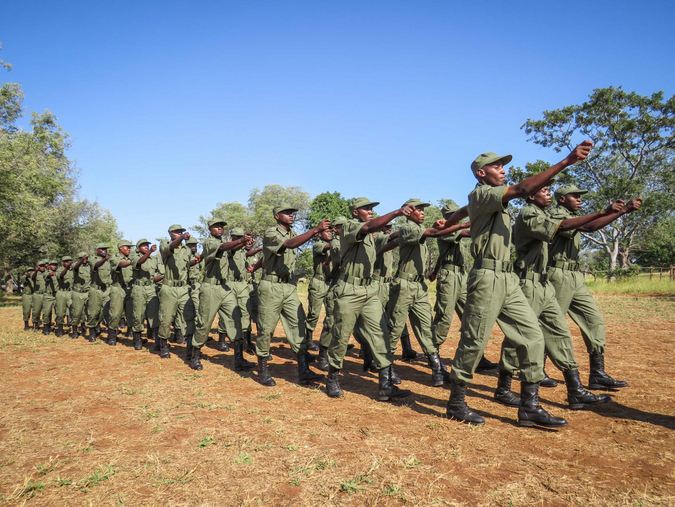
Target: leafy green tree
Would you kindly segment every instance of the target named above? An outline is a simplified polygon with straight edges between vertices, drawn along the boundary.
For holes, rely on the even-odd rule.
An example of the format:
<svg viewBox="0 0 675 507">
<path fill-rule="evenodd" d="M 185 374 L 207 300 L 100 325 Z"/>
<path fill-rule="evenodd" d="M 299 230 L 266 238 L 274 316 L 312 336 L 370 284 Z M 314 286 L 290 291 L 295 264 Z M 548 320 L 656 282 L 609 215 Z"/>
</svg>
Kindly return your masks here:
<svg viewBox="0 0 675 507">
<path fill-rule="evenodd" d="M 341 196 L 340 192 L 323 192 L 315 197 L 311 202 L 309 209 L 307 218 L 308 222 L 307 226 L 312 227 L 319 223 L 322 219 L 326 218 L 332 220 L 341 215 L 346 217 L 350 217 L 349 201 Z"/>
<path fill-rule="evenodd" d="M 251 230 L 252 216 L 250 211 L 244 204 L 234 201 L 228 202 L 220 203 L 212 210 L 208 216 L 200 216 L 198 225 L 193 226 L 201 238 L 206 238 L 208 235 L 208 228 L 207 224 L 209 219 L 215 216 L 224 217 L 227 222 L 226 231 L 239 226 L 249 233 Z"/>
<path fill-rule="evenodd" d="M 621 88 L 609 87 L 594 90 L 587 102 L 544 112 L 541 119 L 528 119 L 523 126 L 531 141 L 559 152 L 571 150 L 580 139 L 589 138 L 595 145 L 590 157 L 583 162 L 567 169 L 564 178 L 571 177 L 580 187 L 591 191 L 585 198 L 591 209 L 601 209 L 614 199 L 641 196 L 644 201 L 642 209 L 638 212 L 625 215 L 607 227 L 585 237 L 592 246 L 601 250 L 608 256 L 610 270 L 627 267 L 643 233 L 648 230 L 659 220 L 672 214 L 675 207 L 675 175 L 673 168 L 675 141 L 673 130 L 675 123 L 675 97 L 665 98 L 663 91 L 647 96 L 625 91 Z"/>
<path fill-rule="evenodd" d="M 663 267 L 675 265 L 675 217 L 669 216 L 664 219 L 656 223 L 642 234 L 635 248 L 635 254 L 637 262 L 644 266 L 656 266 Z"/>
<path fill-rule="evenodd" d="M 261 237 L 265 230 L 276 223 L 273 214 L 273 208 L 284 203 L 299 209 L 296 219 L 296 227 L 303 228 L 306 223 L 310 199 L 308 194 L 299 187 L 285 187 L 275 184 L 265 186 L 262 190 L 255 188 L 251 191 L 249 198 L 248 207 L 251 214 L 250 232 Z"/>
</svg>

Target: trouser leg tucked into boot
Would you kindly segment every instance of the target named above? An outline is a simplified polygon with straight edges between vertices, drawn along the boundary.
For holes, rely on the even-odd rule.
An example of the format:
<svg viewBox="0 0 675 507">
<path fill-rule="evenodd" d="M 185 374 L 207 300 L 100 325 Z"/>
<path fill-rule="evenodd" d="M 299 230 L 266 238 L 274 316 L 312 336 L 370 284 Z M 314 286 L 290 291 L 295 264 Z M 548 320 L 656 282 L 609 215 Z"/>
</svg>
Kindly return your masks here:
<svg viewBox="0 0 675 507">
<path fill-rule="evenodd" d="M 319 354 L 315 366 L 320 369 L 324 371 L 328 371 L 329 367 L 328 358 L 327 359 L 328 347 L 320 346 Z"/>
<path fill-rule="evenodd" d="M 390 365 L 379 370 L 378 375 L 379 376 L 378 383 L 378 401 L 389 401 L 409 396 L 411 391 L 399 389 L 392 381 L 392 366 Z"/>
<path fill-rule="evenodd" d="M 267 357 L 258 357 L 258 373 L 259 381 L 262 385 L 271 387 L 276 385 L 275 381 L 270 374 L 268 366 L 268 361 Z"/>
<path fill-rule="evenodd" d="M 64 332 L 63 331 L 63 326 L 62 324 L 58 324 L 56 327 L 55 334 L 58 338 L 59 337 L 63 336 Z"/>
<path fill-rule="evenodd" d="M 540 387 L 548 388 L 552 388 L 558 386 L 558 382 L 550 377 L 548 375 L 545 369 L 546 363 L 546 356 L 544 359 L 544 379 L 539 383 Z"/>
<path fill-rule="evenodd" d="M 229 344 L 227 342 L 227 338 L 225 333 L 218 333 L 219 339 L 219 340 L 216 346 L 216 349 L 223 352 L 226 352 L 230 350 Z"/>
<path fill-rule="evenodd" d="M 573 410 L 579 410 L 594 405 L 608 402 L 612 399 L 607 395 L 596 395 L 585 389 L 581 383 L 578 370 L 568 370 L 563 372 L 567 389 L 569 408 Z"/>
<path fill-rule="evenodd" d="M 249 354 L 251 355 L 255 355 L 255 347 L 252 342 L 252 334 L 250 330 L 246 330 L 245 333 L 246 347 L 245 351 Z"/>
<path fill-rule="evenodd" d="M 446 414 L 448 418 L 475 425 L 481 425 L 485 422 L 484 418 L 470 409 L 465 402 L 466 391 L 467 386 L 454 380 L 450 382 L 451 394 L 446 406 Z"/>
<path fill-rule="evenodd" d="M 29 321 L 24 321 L 24 331 L 26 331 L 30 330 L 30 328 Z"/>
<path fill-rule="evenodd" d="M 481 358 L 475 371 L 477 373 L 486 374 L 497 374 L 499 367 L 499 365 L 490 361 L 483 355 Z"/>
<path fill-rule="evenodd" d="M 497 388 L 494 394 L 495 400 L 507 406 L 518 407 L 520 406 L 520 399 L 518 395 L 511 390 L 512 380 L 512 374 L 505 370 L 500 369 L 498 379 Z"/>
<path fill-rule="evenodd" d="M 51 323 L 45 323 L 43 329 L 43 335 L 49 335 L 51 332 Z"/>
<path fill-rule="evenodd" d="M 201 349 L 198 347 L 192 347 L 189 366 L 194 370 L 202 370 L 203 368 L 200 360 L 201 356 Z"/>
<path fill-rule="evenodd" d="M 248 371 L 254 368 L 255 364 L 250 362 L 245 359 L 243 355 L 244 347 L 244 343 L 242 340 L 234 342 L 234 367 L 236 371 Z"/>
<path fill-rule="evenodd" d="M 141 332 L 133 332 L 133 345 L 135 350 L 141 350 L 142 348 L 142 339 Z"/>
<path fill-rule="evenodd" d="M 400 338 L 400 342 L 402 347 L 402 360 L 409 361 L 417 359 L 418 355 L 416 351 L 411 346 L 410 336 L 407 332 L 405 329 Z"/>
<path fill-rule="evenodd" d="M 432 371 L 431 378 L 432 376 L 432 385 L 435 387 L 439 387 L 443 385 L 446 380 L 447 371 L 444 375 L 444 368 L 442 362 L 438 353 L 427 354 L 429 365 Z"/>
<path fill-rule="evenodd" d="M 160 358 L 169 358 L 170 356 L 170 351 L 169 347 L 168 340 L 166 339 L 159 338 L 159 346 Z"/>
<path fill-rule="evenodd" d="M 615 379 L 605 372 L 604 358 L 604 354 L 600 352 L 592 352 L 590 355 L 590 364 L 589 389 L 619 389 L 628 386 L 628 382 Z"/>
<path fill-rule="evenodd" d="M 544 409 L 540 406 L 538 396 L 539 384 L 521 381 L 521 395 L 520 406 L 518 410 L 518 424 L 527 427 L 540 426 L 550 428 L 555 428 L 563 426 L 567 424 L 566 420 L 562 418 L 552 416 Z"/>
<path fill-rule="evenodd" d="M 88 335 L 87 340 L 90 342 L 95 342 L 97 338 L 96 328 L 94 327 L 88 329 Z"/>
<path fill-rule="evenodd" d="M 175 333 L 175 343 L 178 344 L 184 344 L 185 342 L 185 338 L 181 330 L 176 330 Z"/>
<path fill-rule="evenodd" d="M 298 371 L 298 376 L 299 382 L 313 382 L 321 379 L 323 376 L 316 373 L 310 370 L 308 362 L 307 355 L 305 351 L 301 351 L 297 353 Z"/>
<path fill-rule="evenodd" d="M 118 331 L 114 329 L 109 329 L 108 332 L 108 336 L 106 342 L 108 345 L 115 346 L 117 342 L 117 333 Z"/>
</svg>

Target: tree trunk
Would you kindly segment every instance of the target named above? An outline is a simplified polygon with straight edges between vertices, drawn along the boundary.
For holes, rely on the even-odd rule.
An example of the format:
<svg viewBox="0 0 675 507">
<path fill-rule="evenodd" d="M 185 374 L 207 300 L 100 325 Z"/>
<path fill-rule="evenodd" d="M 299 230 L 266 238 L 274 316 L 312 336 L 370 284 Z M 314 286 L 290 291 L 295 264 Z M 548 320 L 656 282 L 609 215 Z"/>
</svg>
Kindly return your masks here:
<svg viewBox="0 0 675 507">
<path fill-rule="evenodd" d="M 609 253 L 610 259 L 609 269 L 608 276 L 608 281 L 614 280 L 615 276 L 614 276 L 618 261 L 619 251 L 619 241 L 615 238 L 611 243 L 611 248 Z"/>
</svg>

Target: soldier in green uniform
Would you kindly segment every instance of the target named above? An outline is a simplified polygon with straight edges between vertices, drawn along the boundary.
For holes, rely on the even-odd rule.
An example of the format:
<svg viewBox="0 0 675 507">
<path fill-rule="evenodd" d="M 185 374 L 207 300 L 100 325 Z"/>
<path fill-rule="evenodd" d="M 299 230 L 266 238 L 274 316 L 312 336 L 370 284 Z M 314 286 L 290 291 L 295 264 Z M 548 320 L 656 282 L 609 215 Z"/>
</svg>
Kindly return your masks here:
<svg viewBox="0 0 675 507">
<path fill-rule="evenodd" d="M 104 318 L 108 311 L 112 281 L 111 266 L 110 262 L 111 256 L 108 252 L 109 245 L 100 242 L 96 247 L 96 257 L 91 269 L 91 283 L 88 295 L 87 306 L 87 325 L 89 332 L 88 341 L 95 342 L 100 332 L 100 326 Z"/>
<path fill-rule="evenodd" d="M 133 280 L 131 292 L 132 312 L 132 333 L 134 349 L 141 350 L 143 342 L 142 336 L 145 320 L 154 337 L 154 332 L 159 326 L 159 298 L 155 286 L 157 280 L 159 276 L 158 257 L 152 255 L 157 249 L 157 245 L 153 245 L 144 237 L 136 242 L 136 253 L 132 259 L 132 276 Z"/>
<path fill-rule="evenodd" d="M 248 235 L 244 235 L 235 240 L 225 241 L 223 235 L 226 221 L 219 217 L 213 217 L 208 222 L 210 235 L 203 243 L 204 276 L 200 287 L 199 304 L 199 325 L 192 340 L 188 341 L 188 356 L 191 368 L 197 370 L 203 369 L 200 359 L 201 355 L 201 349 L 208 339 L 208 335 L 216 314 L 222 311 L 227 320 L 226 325 L 227 332 L 233 340 L 235 351 L 235 370 L 242 371 L 251 369 L 254 365 L 243 358 L 243 335 L 241 315 L 235 294 L 227 282 L 230 266 L 229 257 L 226 252 L 241 249 L 249 245 L 252 238 Z"/>
<path fill-rule="evenodd" d="M 160 306 L 159 313 L 160 323 L 158 333 L 161 359 L 170 357 L 168 342 L 171 326 L 178 314 L 184 312 L 184 308 L 189 298 L 188 279 L 188 273 L 190 265 L 190 250 L 182 241 L 190 239 L 190 235 L 181 225 L 175 224 L 168 228 L 170 240 L 163 239 L 160 244 L 160 252 L 165 269 L 165 273 L 159 295 Z"/>
<path fill-rule="evenodd" d="M 72 291 L 74 276 L 71 269 L 73 262 L 72 257 L 68 256 L 63 256 L 61 260 L 61 265 L 58 269 L 56 274 L 57 286 L 57 290 L 55 302 L 55 318 L 56 326 L 55 335 L 59 337 L 64 335 L 64 323 L 68 312 L 72 302 Z M 69 318 L 69 323 L 72 327 L 72 319 Z"/>
<path fill-rule="evenodd" d="M 132 244 L 129 240 L 121 240 L 118 244 L 118 252 L 111 257 L 110 264 L 112 279 L 112 285 L 110 289 L 110 318 L 108 324 L 108 335 L 106 343 L 112 346 L 116 345 L 117 339 L 122 317 L 126 317 L 127 323 L 131 323 L 133 319 L 131 295 L 133 274 L 132 260 L 130 256 L 131 252 Z"/>
<path fill-rule="evenodd" d="M 399 264 L 392 283 L 387 312 L 390 320 L 391 346 L 392 353 L 396 351 L 398 339 L 406 325 L 407 319 L 410 318 L 413 330 L 424 351 L 432 371 L 432 385 L 438 387 L 449 381 L 450 377 L 440 357 L 432 337 L 432 314 L 426 279 L 428 253 L 427 238 L 449 236 L 457 231 L 470 227 L 469 223 L 455 224 L 445 227 L 426 228 L 423 224 L 425 216 L 424 209 L 431 204 L 414 198 L 405 202 L 403 206 L 412 206 L 413 210 L 397 230 L 390 235 L 384 250 L 399 246 Z"/>
<path fill-rule="evenodd" d="M 86 316 L 85 311 L 88 299 L 88 295 L 91 285 L 91 266 L 89 263 L 89 258 L 87 252 L 79 252 L 77 255 L 77 261 L 72 265 L 73 283 L 71 294 L 71 308 L 70 312 L 71 324 L 70 338 L 77 339 L 79 332 L 78 328 L 81 324 L 82 328 L 82 334 L 86 336 Z"/>
<path fill-rule="evenodd" d="M 583 275 L 579 270 L 579 254 L 581 246 L 580 233 L 597 231 L 626 213 L 632 212 L 640 208 L 642 199 L 637 198 L 631 200 L 621 209 L 589 223 L 577 229 L 558 232 L 553 239 L 549 251 L 549 262 L 548 279 L 554 287 L 558 303 L 563 314 L 567 313 L 579 327 L 589 355 L 590 366 L 589 389 L 616 389 L 628 386 L 627 382 L 613 378 L 604 370 L 604 357 L 606 337 L 604 321 L 598 307 L 585 284 Z M 582 195 L 587 192 L 574 185 L 562 185 L 554 192 L 557 204 L 548 211 L 553 218 L 561 220 L 577 216 L 582 204 Z"/>
<path fill-rule="evenodd" d="M 432 325 L 433 342 L 440 351 L 441 345 L 446 341 L 455 311 L 461 320 L 466 299 L 467 261 L 462 245 L 466 241 L 470 242 L 470 229 L 462 229 L 451 235 L 437 238 L 439 255 L 436 264 L 429 277 L 431 281 L 436 280 L 436 298 L 434 308 L 434 319 Z M 479 373 L 493 373 L 497 368 L 497 364 L 491 362 L 483 355 L 475 371 Z M 460 208 L 455 204 L 446 204 L 440 209 L 445 220 Z"/>
<path fill-rule="evenodd" d="M 255 255 L 255 250 L 242 248 L 227 251 L 228 265 L 228 269 L 226 278 L 228 287 L 232 290 L 237 301 L 237 315 L 240 316 L 244 343 L 244 348 L 251 343 L 250 334 L 251 324 L 251 320 L 249 312 L 249 304 L 250 296 L 249 281 L 250 275 L 247 270 L 247 258 L 252 255 Z M 230 230 L 230 237 L 231 241 L 237 241 L 242 239 L 245 235 L 244 230 L 239 227 Z"/>
<path fill-rule="evenodd" d="M 203 276 L 203 264 L 202 259 L 197 250 L 198 242 L 196 238 L 191 237 L 185 242 L 190 250 L 190 265 L 188 274 L 189 288 L 189 299 L 185 305 L 184 318 L 185 328 L 184 332 L 188 343 L 194 335 L 196 328 L 199 327 L 199 316 L 198 312 L 199 306 L 199 293 Z"/>
<path fill-rule="evenodd" d="M 55 304 L 58 287 L 58 283 L 56 279 L 56 271 L 59 263 L 54 259 L 48 261 L 45 273 L 45 287 L 42 308 L 41 320 L 44 324 L 43 329 L 43 334 L 46 335 L 50 334 L 52 329 L 52 316 Z"/>
<path fill-rule="evenodd" d="M 544 339 L 536 316 L 521 289 L 518 276 L 513 273 L 510 257 L 511 233 L 511 219 L 507 209 L 509 201 L 534 194 L 565 168 L 587 158 L 592 146 L 591 141 L 585 141 L 574 149 L 565 159 L 544 171 L 529 177 L 514 185 L 505 185 L 504 165 L 511 161 L 511 155 L 501 156 L 490 152 L 481 154 L 473 161 L 471 168 L 479 184 L 469 195 L 468 210 L 455 212 L 447 222 L 458 221 L 468 215 L 471 222 L 472 247 L 471 251 L 475 261 L 467 282 L 467 301 L 462 319 L 461 334 L 451 371 L 451 393 L 447 406 L 448 417 L 472 424 L 484 424 L 484 418 L 470 410 L 465 401 L 466 388 L 483 353 L 493 326 L 497 319 L 506 339 L 516 349 L 523 379 L 521 383 L 521 402 L 518 411 L 518 423 L 523 426 L 541 426 L 554 428 L 567 424 L 564 419 L 552 416 L 540 406 L 538 398 L 539 382 L 543 379 Z"/>
<path fill-rule="evenodd" d="M 297 357 L 299 382 L 312 382 L 322 377 L 309 369 L 305 337 L 305 314 L 298 297 L 294 270 L 296 259 L 295 249 L 312 239 L 316 235 L 330 227 L 330 221 L 323 219 L 318 225 L 299 235 L 295 235 L 292 229 L 297 209 L 287 204 L 282 204 L 272 209 L 277 225 L 267 229 L 263 238 L 263 265 L 262 277 L 259 287 L 259 316 L 261 327 L 260 335 L 256 341 L 256 352 L 258 357 L 259 379 L 263 385 L 272 386 L 277 385 L 269 372 L 267 363 L 270 352 L 270 343 L 280 318 L 289 344 Z"/>
<path fill-rule="evenodd" d="M 373 219 L 373 209 L 378 203 L 365 197 L 358 197 L 351 200 L 350 207 L 354 219 L 348 221 L 342 226 L 340 264 L 338 279 L 334 289 L 334 325 L 331 343 L 328 353 L 329 367 L 326 388 L 329 397 L 339 397 L 343 395 L 339 385 L 339 376 L 350 337 L 357 324 L 363 337 L 368 344 L 379 375 L 378 401 L 386 401 L 407 396 L 411 393 L 400 389 L 392 383 L 392 354 L 389 334 L 381 302 L 379 298 L 379 284 L 373 281 L 374 267 L 377 254 L 376 245 L 376 235 L 390 222 L 397 217 L 409 215 L 414 210 L 413 206 L 406 206 Z"/>
<path fill-rule="evenodd" d="M 252 324 L 256 323 L 256 334 L 259 334 L 258 307 L 258 295 L 257 291 L 259 282 L 260 272 L 262 265 L 262 257 L 258 255 L 262 251 L 262 247 L 252 247 L 246 250 L 246 267 L 249 295 L 247 302 L 247 307 L 250 319 L 248 329 L 245 330 L 246 350 L 247 354 L 255 355 L 255 347 L 252 341 Z"/>
<path fill-rule="evenodd" d="M 46 267 L 49 260 L 43 259 L 39 260 L 36 268 L 33 273 L 33 284 L 34 286 L 32 300 L 33 330 L 36 332 L 41 329 L 41 318 L 45 287 Z"/>
<path fill-rule="evenodd" d="M 20 281 L 22 288 L 22 304 L 24 327 L 24 331 L 30 330 L 30 323 L 34 286 L 33 273 L 35 272 L 35 268 L 29 267 L 24 269 Z"/>
<path fill-rule="evenodd" d="M 558 233 L 573 230 L 617 211 L 623 207 L 623 202 L 617 201 L 607 208 L 604 212 L 564 219 L 551 218 L 545 210 L 551 203 L 550 187 L 546 186 L 527 199 L 527 204 L 521 209 L 513 228 L 513 239 L 516 250 L 515 269 L 520 278 L 521 289 L 537 317 L 544 337 L 546 354 L 563 373 L 565 378 L 570 409 L 581 409 L 588 406 L 609 401 L 609 396 L 596 396 L 583 388 L 579 379 L 578 367 L 574 357 L 571 335 L 566 320 L 557 303 L 553 286 L 547 280 L 546 270 L 548 263 L 548 242 Z M 521 400 L 510 390 L 512 376 L 517 369 L 518 359 L 515 349 L 505 341 L 502 350 L 502 359 L 495 399 L 506 405 L 519 406 Z"/>
<path fill-rule="evenodd" d="M 331 317 L 328 311 L 328 297 L 339 267 L 340 251 L 340 243 L 338 238 L 334 236 L 333 231 L 329 229 L 320 233 L 318 238 L 314 242 L 312 251 L 313 263 L 313 275 L 308 288 L 308 310 L 306 318 L 306 338 L 307 348 L 311 349 L 313 333 L 318 323 L 322 306 L 326 307 L 321 336 L 327 336 L 330 328 L 330 321 Z M 328 340 L 324 340 L 324 345 L 319 347 L 321 357 L 327 357 Z"/>
</svg>

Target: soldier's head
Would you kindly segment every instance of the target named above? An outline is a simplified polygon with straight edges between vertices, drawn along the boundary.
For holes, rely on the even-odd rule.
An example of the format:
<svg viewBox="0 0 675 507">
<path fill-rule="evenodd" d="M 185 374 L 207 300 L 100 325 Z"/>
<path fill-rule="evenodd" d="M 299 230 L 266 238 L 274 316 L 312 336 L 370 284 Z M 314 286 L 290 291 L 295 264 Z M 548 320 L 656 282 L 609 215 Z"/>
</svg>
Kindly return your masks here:
<svg viewBox="0 0 675 507">
<path fill-rule="evenodd" d="M 388 223 L 383 227 L 382 232 L 385 234 L 390 234 L 392 231 L 392 227 L 391 223 Z"/>
<path fill-rule="evenodd" d="M 46 270 L 47 260 L 41 260 L 39 261 L 38 262 L 37 271 L 42 272 L 43 272 Z"/>
<path fill-rule="evenodd" d="M 108 245 L 106 244 L 98 244 L 96 247 L 96 255 L 100 257 L 106 257 L 108 253 Z"/>
<path fill-rule="evenodd" d="M 417 198 L 411 198 L 406 201 L 402 206 L 412 206 L 413 210 L 408 218 L 416 223 L 420 224 L 424 222 L 425 216 L 425 208 L 431 205 L 429 203 L 425 202 Z"/>
<path fill-rule="evenodd" d="M 319 233 L 319 237 L 324 241 L 331 241 L 333 238 L 333 232 L 332 228 L 328 228 L 330 229 L 323 230 Z"/>
<path fill-rule="evenodd" d="M 538 191 L 534 194 L 526 198 L 527 202 L 532 203 L 536 205 L 541 208 L 545 208 L 549 206 L 552 202 L 552 198 L 549 186 L 544 186 Z"/>
<path fill-rule="evenodd" d="M 151 242 L 144 238 L 139 240 L 138 240 L 136 244 L 136 251 L 142 255 L 147 255 L 150 250 L 150 248 Z"/>
<path fill-rule="evenodd" d="M 196 238 L 192 237 L 190 237 L 186 242 L 186 244 L 190 249 L 193 254 L 197 254 L 197 248 L 198 242 Z"/>
<path fill-rule="evenodd" d="M 123 240 L 118 243 L 118 250 L 122 255 L 126 257 L 130 254 L 132 246 L 131 242 L 127 240 Z"/>
<path fill-rule="evenodd" d="M 71 266 L 73 262 L 72 257 L 68 256 L 63 256 L 61 259 L 61 263 L 63 267 L 69 269 Z"/>
<path fill-rule="evenodd" d="M 352 199 L 350 203 L 350 209 L 353 217 L 362 222 L 370 221 L 373 217 L 373 209 L 380 203 L 371 200 L 366 197 L 357 197 Z"/>
<path fill-rule="evenodd" d="M 583 201 L 581 196 L 589 191 L 581 189 L 574 184 L 568 184 L 566 185 L 562 185 L 556 189 L 555 194 L 556 202 L 560 205 L 571 211 L 577 211 L 582 207 Z"/>
<path fill-rule="evenodd" d="M 342 236 L 343 232 L 343 227 L 344 225 L 347 221 L 346 217 L 342 216 L 337 216 L 331 223 L 334 233 L 338 235 L 338 236 Z"/>
<path fill-rule="evenodd" d="M 81 265 L 88 265 L 89 263 L 88 256 L 87 252 L 82 251 L 77 254 L 78 260 L 81 259 Z"/>
<path fill-rule="evenodd" d="M 58 261 L 57 263 L 56 259 L 51 259 L 53 260 L 50 260 L 47 266 L 50 271 L 54 271 L 56 270 L 58 266 Z"/>
<path fill-rule="evenodd" d="M 295 221 L 296 213 L 298 209 L 286 203 L 280 205 L 273 208 L 273 215 L 278 224 L 280 224 L 285 227 L 291 228 Z"/>
<path fill-rule="evenodd" d="M 175 224 L 170 226 L 168 230 L 170 238 L 172 242 L 179 238 L 178 237 L 183 235 L 183 234 L 186 230 L 182 226 L 178 224 Z"/>
<path fill-rule="evenodd" d="M 472 162 L 471 167 L 473 174 L 479 182 L 492 186 L 499 186 L 504 185 L 506 178 L 506 174 L 504 168 L 512 159 L 512 155 L 498 155 L 493 152 L 486 152 L 481 154 Z"/>
<path fill-rule="evenodd" d="M 209 220 L 207 224 L 209 228 L 211 235 L 217 238 L 221 238 L 224 232 L 224 227 L 228 224 L 225 220 L 219 217 L 214 217 Z"/>
</svg>

